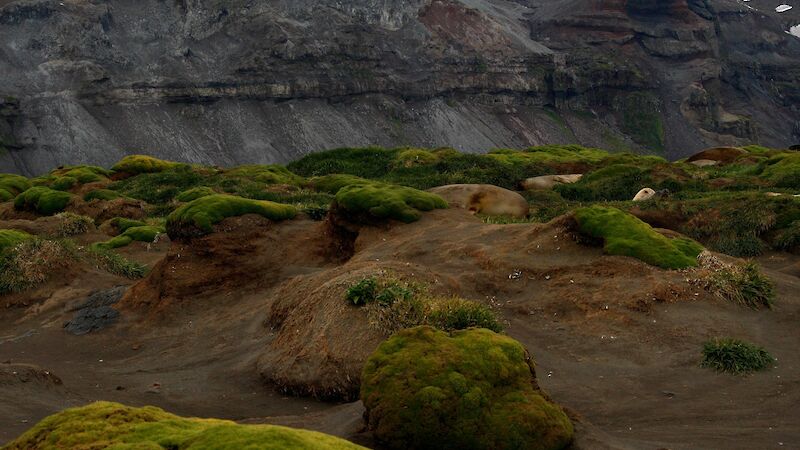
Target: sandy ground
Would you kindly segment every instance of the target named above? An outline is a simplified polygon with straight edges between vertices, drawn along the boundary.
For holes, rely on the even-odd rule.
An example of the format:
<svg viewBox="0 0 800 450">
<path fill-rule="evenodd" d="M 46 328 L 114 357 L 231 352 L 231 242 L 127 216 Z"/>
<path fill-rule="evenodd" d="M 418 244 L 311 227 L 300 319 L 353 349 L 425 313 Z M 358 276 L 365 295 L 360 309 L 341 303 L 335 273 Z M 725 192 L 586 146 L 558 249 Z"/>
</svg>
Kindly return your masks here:
<svg viewBox="0 0 800 450">
<path fill-rule="evenodd" d="M 578 425 L 576 448 L 684 448 L 800 448 L 800 357 L 796 351 L 800 342 L 800 257 L 786 254 L 766 255 L 758 260 L 779 291 L 773 311 L 754 311 L 725 303 L 685 282 L 690 274 L 662 271 L 627 258 L 603 256 L 600 250 L 573 243 L 555 226 L 519 225 L 486 225 L 462 211 L 442 211 L 429 214 L 416 224 L 361 231 L 353 258 L 342 267 L 320 258 L 290 258 L 274 248 L 278 241 L 261 236 L 248 243 L 262 259 L 253 259 L 263 273 L 236 289 L 236 282 L 183 301 L 149 312 L 124 308 L 119 324 L 84 336 L 66 334 L 62 325 L 75 314 L 68 310 L 92 291 L 134 282 L 87 271 L 75 271 L 75 278 L 47 285 L 52 294 L 44 302 L 0 309 L 0 443 L 11 440 L 43 417 L 64 408 L 98 400 L 117 401 L 132 405 L 155 405 L 181 415 L 228 418 L 248 423 L 275 423 L 321 430 L 370 446 L 376 445 L 361 428 L 361 403 L 333 403 L 284 395 L 265 383 L 256 368 L 263 353 L 276 339 L 276 332 L 265 325 L 276 292 L 288 292 L 280 283 L 298 283 L 355 268 L 410 262 L 453 292 L 494 305 L 506 321 L 508 334 L 522 342 L 535 357 L 540 385 L 572 414 Z M 701 343 L 714 336 L 737 337 L 764 345 L 778 360 L 774 369 L 747 377 L 718 374 L 699 367 Z M 166 244 L 149 249 L 138 243 L 123 251 L 131 258 L 152 264 L 176 252 Z M 285 226 L 295 235 L 318 230 L 319 222 L 297 221 Z M 292 252 L 307 252 L 315 246 L 286 242 Z M 288 261 L 281 269 L 267 264 L 277 258 Z M 180 276 L 181 267 L 165 267 Z"/>
</svg>

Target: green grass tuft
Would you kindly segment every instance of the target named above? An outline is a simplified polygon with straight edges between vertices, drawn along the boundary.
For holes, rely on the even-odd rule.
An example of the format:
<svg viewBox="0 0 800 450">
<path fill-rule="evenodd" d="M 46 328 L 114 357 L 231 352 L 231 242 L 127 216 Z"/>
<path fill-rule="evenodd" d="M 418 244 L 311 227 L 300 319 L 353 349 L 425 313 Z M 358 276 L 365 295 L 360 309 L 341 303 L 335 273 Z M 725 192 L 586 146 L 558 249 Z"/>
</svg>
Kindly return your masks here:
<svg viewBox="0 0 800 450">
<path fill-rule="evenodd" d="M 736 339 L 715 339 L 704 344 L 703 351 L 703 360 L 700 366 L 714 369 L 721 372 L 726 372 L 734 374 L 744 374 L 763 370 L 771 367 L 775 360 L 765 349 L 759 346 Z"/>
<path fill-rule="evenodd" d="M 15 209 L 32 211 L 42 215 L 51 215 L 63 211 L 74 197 L 66 192 L 58 191 L 42 186 L 35 186 L 23 192 L 17 196 L 14 203 Z"/>
<path fill-rule="evenodd" d="M 127 259 L 111 250 L 89 246 L 85 251 L 85 255 L 94 266 L 109 273 L 131 279 L 139 279 L 144 277 L 147 272 L 147 266 Z"/>
<path fill-rule="evenodd" d="M 510 338 L 485 329 L 471 329 L 447 333 L 428 327 L 418 327 L 401 331 L 382 343 L 365 364 L 362 375 L 361 398 L 367 410 L 365 416 L 369 428 L 383 445 L 391 449 L 466 449 L 489 448 L 545 450 L 564 449 L 573 439 L 573 426 L 561 408 L 547 400 L 536 386 L 532 372 L 532 363 L 521 344 Z"/>
<path fill-rule="evenodd" d="M 170 237 L 174 239 L 183 236 L 197 236 L 213 232 L 213 226 L 226 218 L 251 214 L 257 214 L 274 221 L 280 221 L 294 218 L 298 210 L 292 206 L 266 201 L 254 200 L 223 194 L 218 194 L 200 198 L 182 206 L 170 214 L 167 219 L 167 230 Z"/>
<path fill-rule="evenodd" d="M 184 418 L 170 414 L 156 407 L 135 408 L 109 402 L 97 402 L 86 406 L 68 409 L 47 417 L 5 447 L 6 450 L 97 449 L 101 448 L 130 449 L 259 449 L 267 450 L 304 449 L 334 450 L 362 448 L 345 440 L 317 432 L 270 425 L 240 425 L 230 421 L 211 419 Z"/>
<path fill-rule="evenodd" d="M 648 225 L 635 217 L 616 208 L 598 206 L 576 209 L 575 216 L 580 232 L 593 238 L 604 240 L 604 248 L 607 254 L 634 257 L 652 265 L 667 269 L 679 269 L 697 266 L 697 256 L 702 252 L 703 248 L 700 244 L 685 238 L 671 239 L 659 234 Z"/>
<path fill-rule="evenodd" d="M 764 275 L 760 271 L 755 263 L 750 262 L 742 266 L 726 266 L 716 271 L 711 277 L 711 287 L 719 296 L 729 301 L 755 309 L 770 308 L 775 298 L 775 292 L 772 282 Z"/>
</svg>

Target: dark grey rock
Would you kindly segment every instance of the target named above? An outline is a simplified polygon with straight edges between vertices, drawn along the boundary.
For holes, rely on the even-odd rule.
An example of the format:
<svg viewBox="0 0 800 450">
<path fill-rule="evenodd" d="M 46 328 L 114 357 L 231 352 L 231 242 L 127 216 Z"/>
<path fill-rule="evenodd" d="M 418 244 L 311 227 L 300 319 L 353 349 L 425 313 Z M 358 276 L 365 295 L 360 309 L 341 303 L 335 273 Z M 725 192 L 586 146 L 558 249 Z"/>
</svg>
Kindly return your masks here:
<svg viewBox="0 0 800 450">
<path fill-rule="evenodd" d="M 75 308 L 76 313 L 72 320 L 68 321 L 64 326 L 67 332 L 76 335 L 84 335 L 89 333 L 109 326 L 113 324 L 118 320 L 120 313 L 111 306 L 116 303 L 121 299 L 127 289 L 124 285 L 110 289 L 96 292 L 89 296 L 87 300 Z"/>
</svg>

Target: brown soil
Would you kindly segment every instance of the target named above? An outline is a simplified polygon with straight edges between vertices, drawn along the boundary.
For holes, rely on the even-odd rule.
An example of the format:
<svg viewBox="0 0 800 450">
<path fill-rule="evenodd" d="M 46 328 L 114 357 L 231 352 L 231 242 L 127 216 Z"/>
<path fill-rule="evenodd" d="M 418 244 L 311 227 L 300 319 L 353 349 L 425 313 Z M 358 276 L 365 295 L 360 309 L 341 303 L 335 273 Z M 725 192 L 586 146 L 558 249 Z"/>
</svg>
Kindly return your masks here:
<svg viewBox="0 0 800 450">
<path fill-rule="evenodd" d="M 41 418 L 64 407 L 100 399 L 161 406 L 179 414 L 231 418 L 251 423 L 268 422 L 317 429 L 373 446 L 367 434 L 361 432 L 360 403 L 340 405 L 284 395 L 282 391 L 312 394 L 325 398 L 353 398 L 363 360 L 385 336 L 368 323 L 364 310 L 345 303 L 344 290 L 357 279 L 384 271 L 431 286 L 437 293 L 458 295 L 492 305 L 504 319 L 508 334 L 522 342 L 536 358 L 540 386 L 573 413 L 578 423 L 578 448 L 791 448 L 799 446 L 800 357 L 797 353 L 800 280 L 800 257 L 786 254 L 767 255 L 760 262 L 777 287 L 778 299 L 774 311 L 752 311 L 721 301 L 692 283 L 698 272 L 663 271 L 629 258 L 604 256 L 601 250 L 576 243 L 561 221 L 545 225 L 487 225 L 464 210 L 431 211 L 415 224 L 360 228 L 351 259 L 341 262 L 331 252 L 336 238 L 323 223 L 299 219 L 276 225 L 254 215 L 222 222 L 215 234 L 186 243 L 156 246 L 132 245 L 122 251 L 128 257 L 155 265 L 150 275 L 132 287 L 121 302 L 122 320 L 113 327 L 76 338 L 61 329 L 72 307 L 92 291 L 133 282 L 89 271 L 75 272 L 73 282 L 50 285 L 48 300 L 32 299 L 28 306 L 0 309 L 0 361 L 37 365 L 61 378 L 63 385 L 0 386 L 0 398 L 12 406 L 0 414 L 0 443 L 13 438 Z M 762 344 L 778 359 L 776 368 L 747 377 L 718 374 L 699 367 L 701 343 L 714 336 L 736 337 Z"/>
</svg>

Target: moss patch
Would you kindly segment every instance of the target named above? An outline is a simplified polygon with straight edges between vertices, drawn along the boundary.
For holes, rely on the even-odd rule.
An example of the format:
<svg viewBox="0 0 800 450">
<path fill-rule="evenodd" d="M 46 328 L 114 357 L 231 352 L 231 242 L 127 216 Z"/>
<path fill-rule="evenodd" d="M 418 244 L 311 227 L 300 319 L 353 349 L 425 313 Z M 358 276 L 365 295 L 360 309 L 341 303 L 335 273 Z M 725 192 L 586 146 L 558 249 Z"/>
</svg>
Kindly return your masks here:
<svg viewBox="0 0 800 450">
<path fill-rule="evenodd" d="M 217 192 L 208 187 L 202 186 L 201 187 L 193 188 L 183 192 L 177 195 L 174 199 L 180 202 L 190 202 L 195 200 L 199 198 L 205 197 L 211 195 L 215 195 Z"/>
<path fill-rule="evenodd" d="M 23 176 L 12 174 L 0 174 L 0 200 L 5 201 L 10 200 L 20 193 L 32 187 L 30 180 Z M 8 195 L 12 195 L 9 199 Z"/>
<path fill-rule="evenodd" d="M 458 449 L 500 448 L 507 449 L 563 449 L 572 441 L 573 427 L 569 419 L 559 407 L 546 399 L 536 386 L 532 364 L 524 348 L 513 339 L 484 329 L 469 329 L 448 334 L 429 327 L 417 327 L 399 332 L 380 345 L 367 361 L 362 374 L 361 397 L 367 410 L 365 417 L 375 436 L 389 448 Z"/>
<path fill-rule="evenodd" d="M 366 183 L 346 186 L 338 191 L 336 195 L 336 201 L 339 206 L 348 212 L 355 215 L 368 215 L 378 219 L 391 219 L 409 223 L 420 219 L 422 211 L 430 211 L 434 209 L 443 209 L 448 207 L 447 202 L 437 195 L 402 186 L 379 183 Z"/>
<path fill-rule="evenodd" d="M 167 230 L 170 238 L 175 239 L 180 237 L 199 236 L 213 232 L 213 225 L 227 218 L 249 214 L 257 214 L 274 221 L 280 221 L 294 218 L 298 211 L 292 206 L 266 201 L 254 200 L 223 194 L 218 194 L 200 198 L 182 206 L 169 215 L 167 219 Z"/>
<path fill-rule="evenodd" d="M 603 240 L 606 253 L 613 255 L 620 255 L 634 257 L 652 265 L 668 269 L 678 269 L 697 266 L 697 257 L 704 248 L 699 244 L 686 238 L 670 239 L 658 233 L 645 223 L 635 217 L 616 208 L 595 206 L 576 210 L 575 217 L 580 232 L 593 238 Z"/>
<path fill-rule="evenodd" d="M 293 173 L 284 166 L 276 165 L 244 165 L 228 170 L 223 174 L 227 177 L 235 177 L 244 178 L 267 184 L 277 184 L 300 185 L 305 179 Z"/>
<path fill-rule="evenodd" d="M 267 450 L 300 449 L 319 449 L 326 450 L 363 448 L 344 440 L 316 432 L 269 425 L 240 425 L 226 420 L 186 418 L 173 415 L 154 407 L 133 408 L 110 402 L 97 402 L 84 407 L 68 409 L 44 419 L 4 448 L 11 450 L 86 448 L 189 449 L 255 448 Z"/>
<path fill-rule="evenodd" d="M 108 241 L 92 244 L 94 248 L 109 250 L 126 246 L 135 241 L 149 243 L 153 243 L 158 235 L 165 233 L 165 228 L 158 226 L 133 226 L 127 228 L 119 235 Z"/>
<path fill-rule="evenodd" d="M 42 186 L 35 186 L 23 192 L 16 197 L 14 205 L 17 210 L 28 210 L 43 215 L 51 215 L 63 211 L 74 197 L 70 193 L 55 190 Z"/>
<path fill-rule="evenodd" d="M 84 195 L 84 201 L 100 200 L 107 201 L 113 200 L 119 198 L 123 198 L 124 196 L 118 192 L 106 189 L 98 189 L 89 192 Z"/>
</svg>

